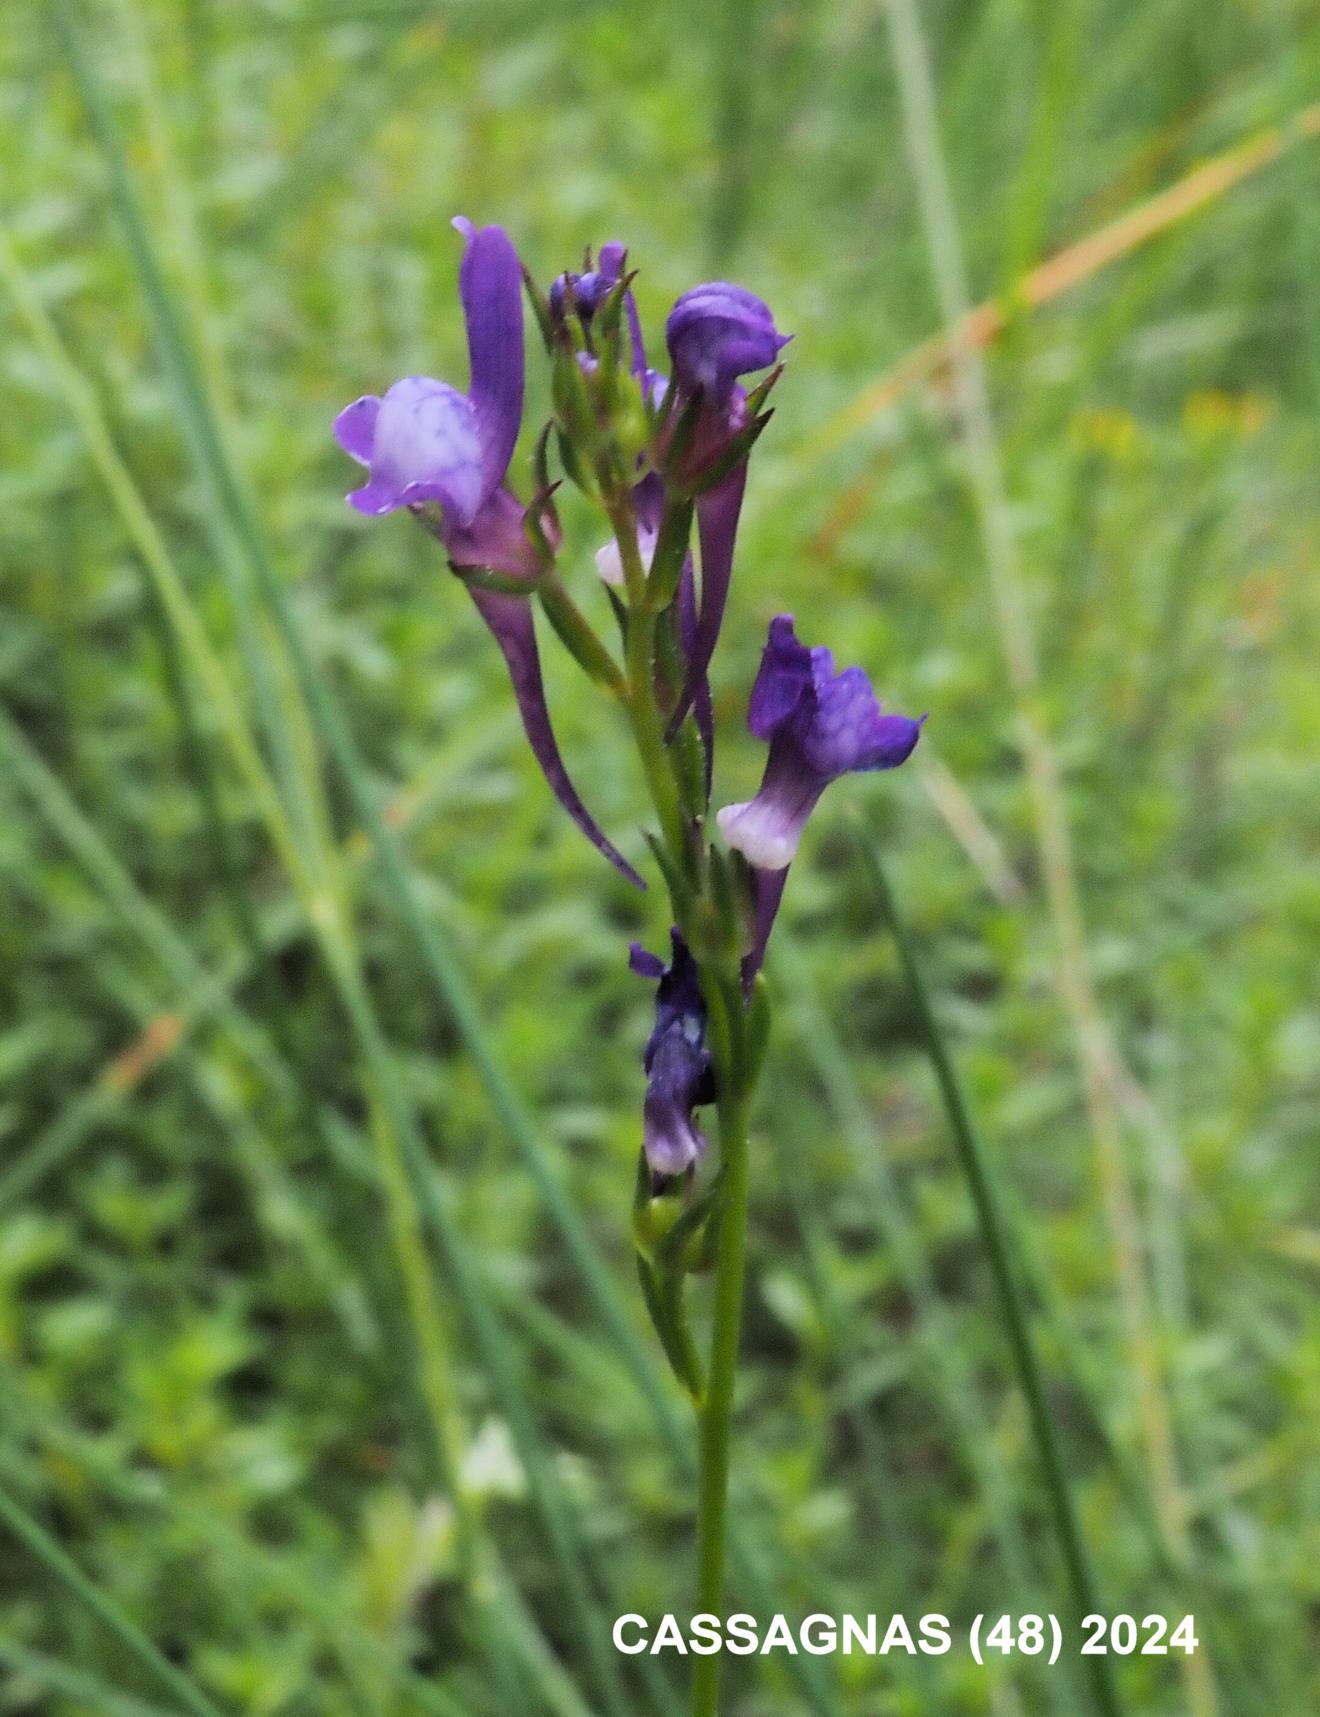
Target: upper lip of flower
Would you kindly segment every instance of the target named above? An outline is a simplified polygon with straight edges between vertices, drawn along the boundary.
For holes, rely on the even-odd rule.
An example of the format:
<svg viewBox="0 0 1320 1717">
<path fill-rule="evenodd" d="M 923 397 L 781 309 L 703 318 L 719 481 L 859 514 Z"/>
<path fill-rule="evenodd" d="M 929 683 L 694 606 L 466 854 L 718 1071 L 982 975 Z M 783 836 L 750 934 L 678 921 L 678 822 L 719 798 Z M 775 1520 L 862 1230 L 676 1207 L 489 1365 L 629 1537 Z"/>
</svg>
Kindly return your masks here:
<svg viewBox="0 0 1320 1717">
<path fill-rule="evenodd" d="M 505 480 L 521 425 L 524 389 L 524 360 L 520 265 L 513 243 L 498 225 L 478 229 L 463 216 L 452 223 L 466 240 L 459 281 L 468 341 L 470 376 L 467 395 L 430 377 L 408 377 L 394 384 L 383 397 L 365 395 L 340 412 L 333 429 L 341 447 L 371 471 L 368 483 L 349 497 L 360 510 L 375 514 L 428 499 L 438 501 L 454 524 L 466 527 Z"/>
<path fill-rule="evenodd" d="M 737 377 L 769 367 L 791 337 L 778 334 L 769 305 L 746 289 L 728 282 L 709 282 L 690 289 L 675 302 L 666 325 L 666 337 L 674 371 L 686 388 L 707 388 L 720 402 L 727 398 Z"/>
<path fill-rule="evenodd" d="M 773 744 L 791 742 L 806 769 L 825 782 L 849 772 L 892 768 L 904 762 L 916 745 L 925 715 L 916 720 L 884 711 L 865 672 L 857 666 L 835 671 L 832 651 L 822 646 L 807 648 L 797 639 L 791 614 L 773 618 L 749 705 L 748 724 L 752 734 Z"/>
</svg>

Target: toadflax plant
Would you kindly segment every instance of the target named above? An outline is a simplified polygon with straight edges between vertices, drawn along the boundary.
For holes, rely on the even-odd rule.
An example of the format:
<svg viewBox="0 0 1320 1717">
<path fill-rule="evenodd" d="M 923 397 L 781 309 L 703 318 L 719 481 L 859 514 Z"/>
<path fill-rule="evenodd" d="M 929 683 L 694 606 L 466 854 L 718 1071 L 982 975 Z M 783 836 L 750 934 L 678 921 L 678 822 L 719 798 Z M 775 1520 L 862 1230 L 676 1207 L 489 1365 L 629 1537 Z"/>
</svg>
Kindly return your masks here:
<svg viewBox="0 0 1320 1717">
<path fill-rule="evenodd" d="M 406 508 L 437 540 L 502 653 L 531 749 L 557 799 L 591 842 L 634 885 L 645 884 L 598 827 L 573 785 L 554 738 L 538 656 L 536 606 L 582 669 L 614 698 L 629 723 L 658 827 L 646 835 L 669 899 L 666 955 L 632 946 L 631 969 L 654 986 L 655 1023 L 643 1053 L 645 1088 L 632 1224 L 642 1294 L 666 1357 L 694 1406 L 700 1434 L 697 1609 L 722 1615 L 731 1423 L 743 1288 L 749 1181 L 749 1118 L 771 1023 L 762 963 L 791 864 L 810 813 L 829 783 L 849 773 L 900 766 L 919 741 L 920 721 L 883 711 L 860 667 L 836 671 L 830 649 L 800 642 L 790 615 L 773 619 L 748 708 L 748 727 L 769 749 L 757 796 L 711 813 L 715 736 L 708 676 L 725 617 L 750 456 L 772 413 L 765 408 L 786 342 L 766 304 L 743 287 L 716 281 L 684 292 L 666 319 L 668 373 L 650 368 L 622 245 L 609 244 L 543 292 L 524 272 L 506 233 L 454 221 L 465 242 L 459 280 L 471 363 L 467 390 L 417 375 L 349 404 L 334 423 L 339 445 L 367 470 L 349 503 L 371 517 Z M 594 558 L 617 622 L 619 645 L 602 638 L 562 581 L 555 491 L 566 476 L 601 510 L 606 538 Z M 529 498 L 521 500 L 509 475 L 524 410 L 523 288 L 534 310 L 552 367 L 554 414 L 536 441 Z M 701 1352 L 688 1313 L 691 1278 L 713 1270 L 709 1348 Z M 692 1714 L 707 1717 L 717 1709 L 719 1655 L 695 1660 Z M 711 1150 L 700 1110 L 717 1114 L 718 1150 Z"/>
</svg>

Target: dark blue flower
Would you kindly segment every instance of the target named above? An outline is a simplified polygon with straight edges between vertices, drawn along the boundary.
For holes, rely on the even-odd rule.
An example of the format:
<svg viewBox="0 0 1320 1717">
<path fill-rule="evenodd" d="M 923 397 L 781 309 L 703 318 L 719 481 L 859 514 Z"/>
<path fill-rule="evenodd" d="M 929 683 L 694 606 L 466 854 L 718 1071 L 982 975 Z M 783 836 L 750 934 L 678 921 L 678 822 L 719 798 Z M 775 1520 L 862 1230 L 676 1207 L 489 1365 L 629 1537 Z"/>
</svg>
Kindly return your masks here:
<svg viewBox="0 0 1320 1717">
<path fill-rule="evenodd" d="M 633 943 L 629 962 L 636 973 L 657 981 L 655 1024 L 643 1055 L 648 1081 L 643 1110 L 643 1149 L 653 1175 L 670 1179 L 690 1169 L 706 1151 L 707 1141 L 693 1119 L 693 1108 L 715 1100 L 712 1059 L 705 1045 L 706 1009 L 694 960 L 678 929 L 671 931 L 671 964 Z"/>
</svg>

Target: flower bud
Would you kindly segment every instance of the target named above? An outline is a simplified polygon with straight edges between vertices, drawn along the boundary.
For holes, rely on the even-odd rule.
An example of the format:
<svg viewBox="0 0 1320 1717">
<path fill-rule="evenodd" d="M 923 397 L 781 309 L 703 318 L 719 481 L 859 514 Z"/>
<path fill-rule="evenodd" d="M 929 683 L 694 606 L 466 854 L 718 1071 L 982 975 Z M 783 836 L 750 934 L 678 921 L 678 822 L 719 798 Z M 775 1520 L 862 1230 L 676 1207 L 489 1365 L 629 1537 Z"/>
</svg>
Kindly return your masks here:
<svg viewBox="0 0 1320 1717">
<path fill-rule="evenodd" d="M 738 377 L 770 367 L 790 337 L 777 333 L 769 306 L 747 290 L 723 281 L 697 286 L 678 298 L 667 320 L 666 338 L 675 377 L 686 392 L 704 391 L 721 403 L 728 397 Z"/>
</svg>

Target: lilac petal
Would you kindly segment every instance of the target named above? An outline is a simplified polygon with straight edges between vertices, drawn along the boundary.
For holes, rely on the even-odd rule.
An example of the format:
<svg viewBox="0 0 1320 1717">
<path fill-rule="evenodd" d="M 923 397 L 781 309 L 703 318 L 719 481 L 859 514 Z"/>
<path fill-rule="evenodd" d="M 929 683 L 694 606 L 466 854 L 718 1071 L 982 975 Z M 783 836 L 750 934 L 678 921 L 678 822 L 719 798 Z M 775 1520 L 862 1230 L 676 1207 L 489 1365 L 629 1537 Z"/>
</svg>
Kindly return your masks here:
<svg viewBox="0 0 1320 1717">
<path fill-rule="evenodd" d="M 744 459 L 721 482 L 697 498 L 696 509 L 702 568 L 700 610 L 694 646 L 687 663 L 687 681 L 668 728 L 669 737 L 676 733 L 707 673 L 719 636 L 731 578 L 736 534 L 746 483 L 747 467 Z"/>
<path fill-rule="evenodd" d="M 911 754 L 920 736 L 922 721 L 883 712 L 866 673 L 855 666 L 831 677 L 829 661 L 813 664 L 817 671 L 814 711 L 800 738 L 801 753 L 810 770 L 830 779 L 849 772 L 884 770 L 899 766 Z M 812 652 L 813 660 L 819 653 L 828 659 L 828 652 Z"/>
<path fill-rule="evenodd" d="M 396 509 L 401 504 L 398 486 L 373 476 L 363 487 L 349 493 L 346 498 L 353 508 L 368 517 L 380 517 Z"/>
<path fill-rule="evenodd" d="M 468 586 L 472 598 L 505 658 L 527 739 L 546 779 L 559 802 L 590 841 L 631 882 L 644 890 L 645 882 L 603 834 L 586 809 L 567 774 L 554 737 L 544 691 L 531 606 L 528 599 Z"/>
<path fill-rule="evenodd" d="M 477 415 L 482 450 L 483 500 L 502 482 L 510 464 L 521 424 L 524 383 L 523 315 L 521 269 L 516 250 L 504 230 L 494 225 L 478 230 L 463 216 L 452 223 L 467 239 L 460 271 L 460 289 L 466 322 L 470 364 L 469 395 Z"/>
<path fill-rule="evenodd" d="M 343 409 L 333 423 L 333 434 L 340 447 L 361 464 L 370 466 L 377 419 L 381 403 L 379 396 L 363 396 Z"/>
<path fill-rule="evenodd" d="M 689 307 L 695 304 L 705 306 L 711 301 L 717 304 L 731 302 L 743 308 L 757 321 L 772 324 L 772 315 L 766 303 L 747 288 L 730 282 L 716 281 L 699 284 L 682 294 L 676 301 L 674 308 Z"/>
<path fill-rule="evenodd" d="M 412 376 L 394 383 L 377 405 L 372 426 L 369 482 L 348 498 L 357 509 L 373 516 L 426 500 L 440 503 L 451 522 L 470 524 L 479 504 L 481 484 L 480 449 L 473 409 L 467 398 L 446 384 L 428 377 Z M 348 428 L 351 437 L 363 426 L 358 422 Z"/>
</svg>

